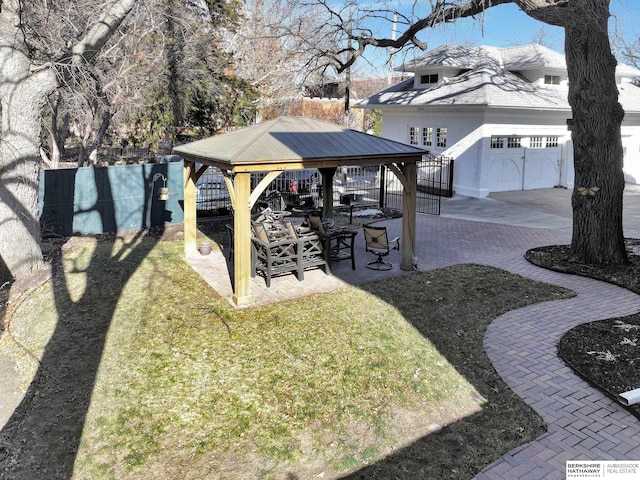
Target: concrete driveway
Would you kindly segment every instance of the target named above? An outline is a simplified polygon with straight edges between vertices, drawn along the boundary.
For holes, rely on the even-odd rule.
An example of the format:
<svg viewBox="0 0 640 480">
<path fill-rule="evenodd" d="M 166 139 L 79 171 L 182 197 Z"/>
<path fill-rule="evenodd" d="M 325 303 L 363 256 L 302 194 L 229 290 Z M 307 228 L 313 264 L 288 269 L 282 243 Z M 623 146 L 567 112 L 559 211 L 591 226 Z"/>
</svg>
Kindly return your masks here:
<svg viewBox="0 0 640 480">
<path fill-rule="evenodd" d="M 525 191 L 501 192 L 491 194 L 488 198 L 479 199 L 454 195 L 452 198 L 443 198 L 441 205 L 441 216 L 460 219 L 508 225 L 538 228 L 567 229 L 571 231 L 572 225 L 571 190 L 560 188 L 550 188 Z M 624 195 L 623 206 L 623 221 L 625 237 L 640 237 L 640 185 L 627 184 Z"/>
</svg>

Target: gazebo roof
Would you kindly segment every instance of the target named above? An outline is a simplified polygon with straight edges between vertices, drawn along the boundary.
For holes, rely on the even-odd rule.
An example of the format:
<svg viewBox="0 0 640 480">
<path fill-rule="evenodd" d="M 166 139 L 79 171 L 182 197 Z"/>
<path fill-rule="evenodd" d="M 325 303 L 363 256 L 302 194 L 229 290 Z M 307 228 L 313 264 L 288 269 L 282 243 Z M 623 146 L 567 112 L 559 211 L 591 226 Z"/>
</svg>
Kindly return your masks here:
<svg viewBox="0 0 640 480">
<path fill-rule="evenodd" d="M 235 171 L 257 171 L 308 168 L 332 167 L 342 165 L 392 163 L 390 162 L 414 160 L 426 152 L 423 149 L 367 134 L 324 121 L 305 117 L 289 117 L 285 116 L 227 133 L 196 141 L 174 148 L 174 152 L 191 161 Z"/>
</svg>

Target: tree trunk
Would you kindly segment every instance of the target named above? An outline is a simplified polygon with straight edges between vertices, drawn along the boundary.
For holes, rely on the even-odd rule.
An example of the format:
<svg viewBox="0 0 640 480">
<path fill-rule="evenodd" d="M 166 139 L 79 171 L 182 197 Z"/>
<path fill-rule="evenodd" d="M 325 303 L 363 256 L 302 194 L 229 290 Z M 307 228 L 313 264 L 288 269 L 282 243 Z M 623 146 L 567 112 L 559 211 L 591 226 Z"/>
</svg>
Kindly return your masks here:
<svg viewBox="0 0 640 480">
<path fill-rule="evenodd" d="M 58 86 L 59 79 L 51 64 L 38 67 L 31 62 L 30 53 L 23 36 L 22 21 L 22 0 L 2 0 L 0 10 L 0 100 L 2 123 L 0 146 L 0 256 L 14 277 L 24 276 L 44 265 L 40 245 L 39 205 L 38 207 L 40 139 L 44 109 L 48 95 Z M 135 4 L 137 0 L 112 0 L 95 26 L 73 47 L 71 62 L 90 62 L 109 39 Z M 69 68 L 60 70 L 69 74 Z"/>
<path fill-rule="evenodd" d="M 19 277 L 43 267 L 40 244 L 39 205 L 38 207 L 39 143 L 43 107 L 47 95 L 55 86 L 55 77 L 51 71 L 44 71 L 34 77 L 18 80 L 9 88 L 0 87 L 0 95 L 2 102 L 2 142 L 0 146 L 0 158 L 2 169 L 0 173 L 0 253 L 13 276 Z M 6 62 L 3 67 L 5 78 L 8 75 Z"/>
<path fill-rule="evenodd" d="M 52 69 L 43 69 L 35 73 L 30 73 L 31 64 L 21 31 L 15 28 L 19 19 L 19 2 L 5 1 L 0 12 L 0 63 L 2 67 L 0 86 L 0 94 L 2 125 L 2 136 L 0 146 L 0 255 L 14 277 L 24 276 L 44 266 L 40 244 L 39 208 L 38 204 L 39 144 L 43 111 L 47 97 L 58 83 Z"/>
<path fill-rule="evenodd" d="M 96 166 L 98 161 L 98 150 L 102 142 L 104 136 L 110 124 L 111 116 L 109 112 L 106 112 L 103 116 L 103 120 L 94 140 L 89 150 L 89 154 L 88 156 L 90 166 Z"/>
<path fill-rule="evenodd" d="M 573 231 L 571 247 L 572 257 L 578 262 L 588 264 L 621 264 L 627 262 L 622 223 L 622 205 L 624 185 L 623 164 L 623 151 L 621 141 L 621 123 L 625 113 L 618 101 L 618 92 L 615 80 L 616 61 L 611 52 L 607 29 L 608 11 L 608 1 L 592 2 L 593 13 L 565 26 L 565 49 L 569 78 L 569 100 L 573 114 L 573 125 L 572 136 L 574 153 L 575 185 L 572 197 L 573 217 Z"/>
</svg>

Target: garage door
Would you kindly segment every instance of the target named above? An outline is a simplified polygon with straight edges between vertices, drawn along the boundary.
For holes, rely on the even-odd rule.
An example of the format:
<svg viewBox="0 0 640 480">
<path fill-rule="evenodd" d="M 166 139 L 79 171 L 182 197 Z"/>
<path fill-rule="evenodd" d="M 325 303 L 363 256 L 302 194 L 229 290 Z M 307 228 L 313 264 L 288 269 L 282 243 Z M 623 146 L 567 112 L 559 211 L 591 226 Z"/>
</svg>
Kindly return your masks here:
<svg viewBox="0 0 640 480">
<path fill-rule="evenodd" d="M 557 137 L 492 137 L 488 172 L 487 174 L 489 192 L 536 189 L 553 187 L 560 183 L 560 148 L 557 142 Z M 525 145 L 534 145 L 529 148 Z"/>
<path fill-rule="evenodd" d="M 546 148 L 540 149 L 524 148 L 524 190 L 543 188 L 551 188 L 559 184 L 560 180 L 560 151 L 558 146 L 554 148 Z"/>
</svg>

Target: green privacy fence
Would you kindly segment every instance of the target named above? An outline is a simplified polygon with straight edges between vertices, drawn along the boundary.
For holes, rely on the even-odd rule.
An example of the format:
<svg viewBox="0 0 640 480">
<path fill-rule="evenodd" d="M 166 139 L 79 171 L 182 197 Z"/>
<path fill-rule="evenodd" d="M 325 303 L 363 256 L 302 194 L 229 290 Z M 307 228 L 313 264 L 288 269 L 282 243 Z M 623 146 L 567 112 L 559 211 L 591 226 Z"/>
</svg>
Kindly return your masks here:
<svg viewBox="0 0 640 480">
<path fill-rule="evenodd" d="M 85 234 L 92 234 L 142 229 L 184 222 L 183 201 L 183 161 L 169 163 L 143 164 L 103 167 L 51 170 L 40 170 L 39 195 L 41 222 L 44 236 L 67 236 Z M 170 196 L 166 201 L 159 198 L 159 189 L 165 185 L 165 177 Z"/>
</svg>

